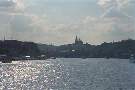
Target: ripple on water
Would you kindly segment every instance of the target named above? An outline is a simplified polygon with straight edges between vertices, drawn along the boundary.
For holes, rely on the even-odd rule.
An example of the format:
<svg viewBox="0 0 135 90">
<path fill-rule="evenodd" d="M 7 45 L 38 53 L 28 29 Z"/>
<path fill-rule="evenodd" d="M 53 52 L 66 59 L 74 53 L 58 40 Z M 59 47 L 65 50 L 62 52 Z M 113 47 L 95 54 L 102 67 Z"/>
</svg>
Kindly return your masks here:
<svg viewBox="0 0 135 90">
<path fill-rule="evenodd" d="M 39 60 L 33 61 L 20 61 L 14 62 L 11 64 L 4 64 L 0 63 L 0 90 L 132 90 L 135 86 L 135 65 L 131 63 L 128 62 L 128 60 L 108 59 L 110 60 L 102 59 L 66 59 L 62 58 L 64 59 L 58 59 L 52 60 L 54 59 L 43 61 L 37 61 Z"/>
<path fill-rule="evenodd" d="M 23 90 L 21 89 L 27 90 L 31 89 L 38 90 L 42 90 L 54 88 L 59 85 L 56 83 L 60 81 L 63 75 L 61 74 L 63 73 L 62 69 L 62 65 L 57 61 L 26 61 L 28 62 L 24 61 L 26 62 L 17 62 L 10 64 L 0 64 L 0 70 L 1 74 L 0 79 L 0 88 L 3 90 L 13 89 L 14 90 Z"/>
</svg>

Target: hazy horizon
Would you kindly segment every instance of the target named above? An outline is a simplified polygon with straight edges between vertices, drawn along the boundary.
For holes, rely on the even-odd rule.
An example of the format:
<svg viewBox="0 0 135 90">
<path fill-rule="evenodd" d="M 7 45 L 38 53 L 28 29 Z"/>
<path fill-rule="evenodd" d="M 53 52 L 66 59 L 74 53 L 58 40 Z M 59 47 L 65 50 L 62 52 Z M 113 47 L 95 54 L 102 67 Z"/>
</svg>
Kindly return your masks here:
<svg viewBox="0 0 135 90">
<path fill-rule="evenodd" d="M 134 10 L 135 8 L 135 1 L 133 0 L 54 0 L 4 0 L 0 0 L 0 33 L 0 39 L 3 39 L 4 36 L 6 36 L 6 39 L 15 39 L 25 41 L 31 41 L 35 42 L 48 44 L 51 43 L 56 45 L 60 45 L 64 44 L 73 43 L 76 35 L 81 38 L 84 42 L 84 43 L 87 42 L 94 45 L 100 44 L 104 42 L 109 42 L 122 40 L 130 38 L 135 39 L 135 18 L 134 20 L 135 14 Z"/>
</svg>

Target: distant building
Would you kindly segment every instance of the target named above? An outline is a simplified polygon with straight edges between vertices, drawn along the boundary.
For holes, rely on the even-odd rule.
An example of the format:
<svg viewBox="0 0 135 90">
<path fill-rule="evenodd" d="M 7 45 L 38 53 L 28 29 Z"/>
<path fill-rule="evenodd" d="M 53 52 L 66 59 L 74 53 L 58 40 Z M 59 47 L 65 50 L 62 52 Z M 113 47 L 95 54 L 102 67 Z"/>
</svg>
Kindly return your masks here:
<svg viewBox="0 0 135 90">
<path fill-rule="evenodd" d="M 78 45 L 82 45 L 83 43 L 83 41 L 79 38 L 76 36 L 75 40 L 75 44 Z"/>
</svg>

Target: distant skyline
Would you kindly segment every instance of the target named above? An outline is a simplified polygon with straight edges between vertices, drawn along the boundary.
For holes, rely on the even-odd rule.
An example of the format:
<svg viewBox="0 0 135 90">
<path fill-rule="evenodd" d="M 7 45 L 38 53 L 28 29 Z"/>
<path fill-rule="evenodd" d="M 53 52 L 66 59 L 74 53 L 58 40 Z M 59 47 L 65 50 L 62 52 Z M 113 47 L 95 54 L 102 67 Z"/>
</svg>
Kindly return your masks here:
<svg viewBox="0 0 135 90">
<path fill-rule="evenodd" d="M 134 13 L 135 5 L 135 0 L 0 0 L 0 39 L 3 39 L 5 35 L 7 39 L 14 39 L 26 41 L 32 41 L 40 43 L 45 43 L 47 44 L 52 43 L 56 45 L 58 45 L 70 43 L 74 42 L 75 37 L 76 35 L 81 38 L 84 42 L 87 42 L 91 44 L 99 44 L 105 41 L 106 42 L 117 41 L 130 38 L 135 39 L 135 11 Z"/>
</svg>

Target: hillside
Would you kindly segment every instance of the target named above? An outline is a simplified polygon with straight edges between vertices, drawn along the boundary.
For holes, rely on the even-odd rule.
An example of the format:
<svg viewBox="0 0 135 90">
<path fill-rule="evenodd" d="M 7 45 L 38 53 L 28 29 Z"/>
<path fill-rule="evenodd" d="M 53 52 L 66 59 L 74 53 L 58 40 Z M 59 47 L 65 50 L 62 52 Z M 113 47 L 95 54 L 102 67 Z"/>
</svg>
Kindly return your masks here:
<svg viewBox="0 0 135 90">
<path fill-rule="evenodd" d="M 25 42 L 14 40 L 3 40 L 5 41 L 0 41 L 0 54 L 5 54 L 9 56 L 27 56 L 25 55 L 35 56 L 40 54 L 40 50 L 38 49 L 37 44 L 36 44 L 32 42 Z"/>
<path fill-rule="evenodd" d="M 103 58 L 107 57 L 114 58 L 129 58 L 131 54 L 135 54 L 135 40 L 129 39 L 128 40 L 124 40 L 117 42 L 113 42 L 107 43 L 105 42 L 100 45 L 91 45 L 87 43 L 88 44 L 74 44 L 76 43 L 64 45 L 59 46 L 47 45 L 43 44 L 38 45 L 40 50 L 41 50 L 41 52 L 51 57 L 52 56 L 58 57 L 75 58 L 83 57 L 98 58 Z"/>
</svg>

